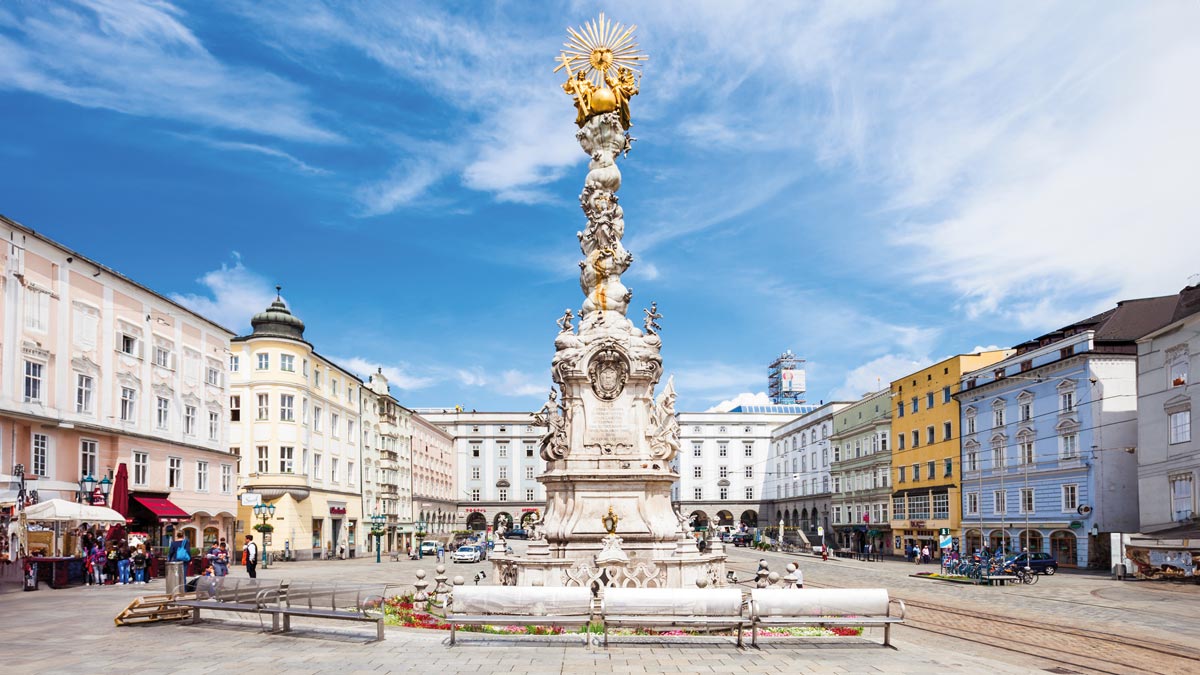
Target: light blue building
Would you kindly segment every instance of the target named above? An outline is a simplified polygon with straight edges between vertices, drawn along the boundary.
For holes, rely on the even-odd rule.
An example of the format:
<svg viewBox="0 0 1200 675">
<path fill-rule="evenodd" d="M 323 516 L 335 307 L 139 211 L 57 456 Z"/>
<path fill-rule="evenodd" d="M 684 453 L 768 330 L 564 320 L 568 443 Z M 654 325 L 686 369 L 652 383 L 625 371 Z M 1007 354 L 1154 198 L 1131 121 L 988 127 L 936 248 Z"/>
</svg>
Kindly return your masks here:
<svg viewBox="0 0 1200 675">
<path fill-rule="evenodd" d="M 1007 360 L 963 375 L 960 391 L 962 442 L 962 550 L 973 551 L 984 543 L 993 550 L 1021 550 L 1054 553 L 1061 566 L 1108 567 L 1108 533 L 1138 530 L 1136 340 L 1172 320 L 1179 295 L 1124 301 L 1115 308 L 1016 346 L 1017 352 Z"/>
</svg>

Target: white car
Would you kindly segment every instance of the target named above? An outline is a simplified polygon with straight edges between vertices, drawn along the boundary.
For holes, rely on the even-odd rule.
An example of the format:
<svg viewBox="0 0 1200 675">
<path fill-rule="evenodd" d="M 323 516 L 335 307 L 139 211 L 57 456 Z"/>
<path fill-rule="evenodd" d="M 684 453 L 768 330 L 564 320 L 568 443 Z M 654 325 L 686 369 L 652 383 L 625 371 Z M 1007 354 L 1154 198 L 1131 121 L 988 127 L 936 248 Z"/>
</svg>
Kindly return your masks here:
<svg viewBox="0 0 1200 675">
<path fill-rule="evenodd" d="M 470 545 L 460 546 L 451 556 L 452 562 L 476 563 L 481 561 L 481 551 L 478 546 Z"/>
</svg>

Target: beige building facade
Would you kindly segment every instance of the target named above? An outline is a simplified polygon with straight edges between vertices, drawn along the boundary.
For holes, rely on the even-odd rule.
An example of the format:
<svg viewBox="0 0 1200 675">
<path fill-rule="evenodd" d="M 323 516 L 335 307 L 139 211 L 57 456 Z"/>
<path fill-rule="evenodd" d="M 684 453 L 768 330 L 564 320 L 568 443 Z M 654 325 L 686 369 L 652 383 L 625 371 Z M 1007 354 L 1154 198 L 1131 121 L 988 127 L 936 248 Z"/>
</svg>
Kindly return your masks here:
<svg viewBox="0 0 1200 675">
<path fill-rule="evenodd" d="M 363 472 L 362 494 L 364 514 L 369 520 L 379 516 L 382 520 L 383 532 L 378 541 L 381 552 L 406 551 L 412 546 L 414 539 L 411 443 L 412 439 L 412 412 L 400 405 L 390 393 L 387 380 L 381 371 L 370 375 L 368 381 L 361 389 Z M 375 552 L 375 538 L 371 537 L 365 542 L 367 551 Z"/>
<path fill-rule="evenodd" d="M 411 507 L 417 529 L 441 540 L 455 528 L 455 514 L 458 507 L 456 473 L 455 439 L 445 430 L 418 413 L 411 416 L 412 434 L 410 445 L 413 460 L 412 483 L 413 502 Z"/>
<path fill-rule="evenodd" d="M 317 353 L 303 337 L 304 325 L 279 297 L 269 308 L 251 318 L 252 334 L 232 339 L 229 368 L 231 381 L 229 451 L 241 458 L 239 473 L 243 497 L 238 513 L 239 531 L 253 534 L 267 552 L 278 553 L 300 560 L 355 555 L 364 550 L 370 523 L 363 520 L 360 391 L 360 379 Z M 254 500 L 277 507 L 266 524 L 272 526 L 268 537 L 253 531 L 264 521 L 253 513 Z"/>
<path fill-rule="evenodd" d="M 236 460 L 225 448 L 227 386 L 225 364 L 232 333 L 144 286 L 7 218 L 0 217 L 0 234 L 6 242 L 0 252 L 4 273 L 0 280 L 0 481 L 7 485 L 15 465 L 22 465 L 29 485 L 41 501 L 54 498 L 76 501 L 82 477 L 114 479 L 121 464 L 128 470 L 130 532 L 145 532 L 151 545 L 162 545 L 178 529 L 185 531 L 194 547 L 233 537 L 236 511 Z"/>
</svg>

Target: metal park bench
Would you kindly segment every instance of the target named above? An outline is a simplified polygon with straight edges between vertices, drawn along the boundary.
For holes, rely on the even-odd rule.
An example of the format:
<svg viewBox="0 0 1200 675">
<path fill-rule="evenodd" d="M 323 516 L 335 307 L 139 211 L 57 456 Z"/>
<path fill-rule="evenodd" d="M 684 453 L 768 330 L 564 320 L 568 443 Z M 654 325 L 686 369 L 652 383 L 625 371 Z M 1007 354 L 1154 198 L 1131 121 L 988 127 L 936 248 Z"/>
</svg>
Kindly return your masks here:
<svg viewBox="0 0 1200 675">
<path fill-rule="evenodd" d="M 450 645 L 456 645 L 456 627 L 466 625 L 537 625 L 559 627 L 589 625 L 593 618 L 592 594 L 586 587 L 459 586 L 453 588 L 449 609 L 446 614 L 446 621 L 450 627 Z M 587 644 L 588 634 L 585 630 L 582 641 Z"/>
<path fill-rule="evenodd" d="M 742 630 L 750 622 L 745 613 L 742 591 L 735 589 L 605 588 L 602 600 L 602 614 L 604 625 L 604 646 L 608 645 L 609 627 L 679 628 L 734 629 L 737 633 L 737 646 L 743 646 Z"/>
<path fill-rule="evenodd" d="M 277 602 L 282 589 L 281 581 L 236 578 L 225 576 L 208 583 L 197 584 L 197 590 L 194 598 L 176 600 L 175 605 L 191 609 L 191 624 L 199 623 L 201 610 L 229 612 L 259 613 L 267 606 Z"/>
<path fill-rule="evenodd" d="M 272 632 L 287 632 L 291 630 L 291 616 L 367 622 L 376 623 L 376 639 L 384 640 L 384 619 L 383 603 L 386 599 L 386 585 L 363 585 L 341 584 L 334 582 L 317 581 L 313 582 L 289 582 L 275 605 L 261 608 L 260 613 L 272 615 Z"/>
<path fill-rule="evenodd" d="M 756 589 L 751 592 L 753 626 L 752 631 L 752 645 L 757 646 L 758 630 L 763 627 L 814 626 L 829 627 L 833 626 L 864 627 L 882 626 L 884 630 L 884 645 L 890 647 L 890 629 L 892 624 L 904 622 L 905 604 L 899 600 L 900 614 L 894 617 L 890 612 L 890 600 L 886 589 Z"/>
</svg>

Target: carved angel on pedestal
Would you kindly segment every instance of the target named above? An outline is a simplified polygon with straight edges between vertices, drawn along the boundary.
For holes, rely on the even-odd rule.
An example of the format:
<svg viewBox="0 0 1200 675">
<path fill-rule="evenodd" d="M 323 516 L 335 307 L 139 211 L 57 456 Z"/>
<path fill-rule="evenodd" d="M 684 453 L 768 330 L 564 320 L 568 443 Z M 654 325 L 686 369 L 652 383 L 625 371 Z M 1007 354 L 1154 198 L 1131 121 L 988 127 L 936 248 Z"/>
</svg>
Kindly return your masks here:
<svg viewBox="0 0 1200 675">
<path fill-rule="evenodd" d="M 663 315 L 657 312 L 657 302 L 652 302 L 650 309 L 644 309 L 645 316 L 644 323 L 645 332 L 649 334 L 658 334 L 662 327 L 657 323 L 657 319 L 663 318 Z"/>
<path fill-rule="evenodd" d="M 671 376 L 651 411 L 650 422 L 651 436 L 649 440 L 651 458 L 669 462 L 677 455 L 680 446 L 679 435 L 680 431 L 674 408 L 676 396 Z"/>
<path fill-rule="evenodd" d="M 573 97 L 577 111 L 576 124 L 581 127 L 592 113 L 590 101 L 591 94 L 598 88 L 586 76 L 585 71 L 579 70 L 574 77 L 568 79 L 562 86 L 564 92 Z"/>
<path fill-rule="evenodd" d="M 547 461 L 563 459 L 567 453 L 566 410 L 556 401 L 557 393 L 551 388 L 547 401 L 539 412 L 533 414 L 533 425 L 538 426 L 545 426 L 547 430 L 540 441 L 540 453 L 542 458 Z"/>
<path fill-rule="evenodd" d="M 564 313 L 564 314 L 557 322 L 561 330 L 560 332 L 573 332 L 573 324 L 572 324 L 574 316 L 571 309 L 567 308 Z"/>
</svg>

